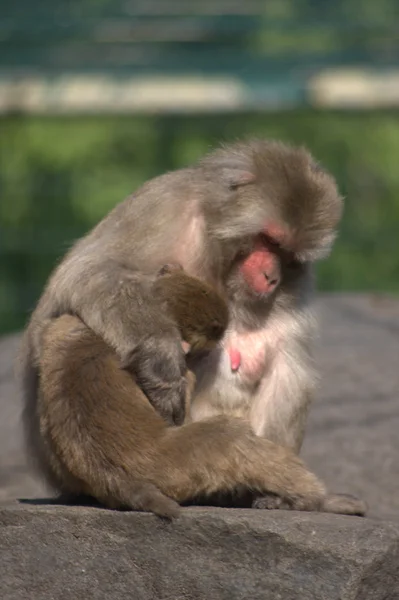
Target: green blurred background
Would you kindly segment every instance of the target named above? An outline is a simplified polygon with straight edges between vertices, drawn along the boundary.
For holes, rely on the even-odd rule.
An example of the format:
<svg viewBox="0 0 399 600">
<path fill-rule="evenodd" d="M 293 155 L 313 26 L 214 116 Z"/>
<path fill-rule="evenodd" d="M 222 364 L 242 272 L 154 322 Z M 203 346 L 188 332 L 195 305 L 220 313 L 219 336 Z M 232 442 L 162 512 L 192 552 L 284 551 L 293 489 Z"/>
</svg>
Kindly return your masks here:
<svg viewBox="0 0 399 600">
<path fill-rule="evenodd" d="M 219 142 L 253 135 L 277 138 L 305 145 L 333 172 L 347 201 L 339 238 L 331 257 L 317 268 L 319 289 L 399 292 L 399 115 L 397 108 L 399 97 L 399 28 L 397 0 L 306 1 L 302 0 L 216 0 L 199 2 L 186 0 L 109 1 L 101 0 L 16 2 L 2 1 L 0 11 L 0 333 L 22 328 L 53 266 L 74 240 L 83 234 L 118 202 L 148 178 L 190 163 Z M 245 92 L 236 103 L 211 102 L 186 108 L 173 100 L 173 85 L 155 108 L 126 103 L 122 109 L 114 104 L 65 106 L 53 96 L 29 107 L 21 83 L 37 78 L 54 86 L 65 76 L 77 75 L 85 78 L 105 76 L 111 84 L 155 77 L 222 81 L 228 77 Z M 322 73 L 350 73 L 340 84 L 344 97 L 334 103 L 330 94 L 315 94 L 315 82 Z M 355 85 L 355 99 L 346 95 L 361 73 L 373 85 Z"/>
</svg>

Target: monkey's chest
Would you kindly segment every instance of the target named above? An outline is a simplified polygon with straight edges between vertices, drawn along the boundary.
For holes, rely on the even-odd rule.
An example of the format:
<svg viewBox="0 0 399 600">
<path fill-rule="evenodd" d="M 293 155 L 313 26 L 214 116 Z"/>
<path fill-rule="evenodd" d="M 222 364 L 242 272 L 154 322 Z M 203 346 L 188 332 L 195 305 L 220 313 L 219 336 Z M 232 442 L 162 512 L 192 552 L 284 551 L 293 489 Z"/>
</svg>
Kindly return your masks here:
<svg viewBox="0 0 399 600">
<path fill-rule="evenodd" d="M 267 350 L 268 345 L 266 336 L 261 332 L 251 333 L 242 333 L 232 332 L 227 336 L 223 342 L 223 350 L 225 354 L 225 358 L 223 366 L 223 371 L 234 377 L 242 383 L 251 386 L 257 385 L 262 378 L 270 363 L 271 355 Z"/>
<path fill-rule="evenodd" d="M 270 368 L 271 354 L 267 349 L 268 345 L 264 335 L 254 334 L 238 334 L 233 332 L 226 336 L 221 345 L 194 367 L 197 377 L 197 386 L 192 405 L 192 415 L 195 420 L 223 412 L 240 416 L 244 416 L 251 404 L 259 384 Z"/>
</svg>

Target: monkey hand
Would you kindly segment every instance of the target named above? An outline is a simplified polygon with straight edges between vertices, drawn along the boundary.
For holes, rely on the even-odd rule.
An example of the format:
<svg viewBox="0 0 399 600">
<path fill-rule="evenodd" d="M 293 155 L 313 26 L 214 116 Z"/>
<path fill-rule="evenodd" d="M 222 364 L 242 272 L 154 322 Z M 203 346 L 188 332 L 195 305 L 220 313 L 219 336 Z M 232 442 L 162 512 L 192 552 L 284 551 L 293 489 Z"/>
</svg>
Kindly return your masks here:
<svg viewBox="0 0 399 600">
<path fill-rule="evenodd" d="M 180 425 L 184 422 L 185 414 L 187 381 L 186 376 L 187 369 L 184 352 L 181 343 L 181 338 L 177 331 L 173 330 L 166 335 L 164 331 L 161 335 L 154 334 L 141 340 L 136 346 L 122 361 L 122 367 L 128 370 L 134 377 L 137 383 L 154 407 L 170 425 Z"/>
</svg>

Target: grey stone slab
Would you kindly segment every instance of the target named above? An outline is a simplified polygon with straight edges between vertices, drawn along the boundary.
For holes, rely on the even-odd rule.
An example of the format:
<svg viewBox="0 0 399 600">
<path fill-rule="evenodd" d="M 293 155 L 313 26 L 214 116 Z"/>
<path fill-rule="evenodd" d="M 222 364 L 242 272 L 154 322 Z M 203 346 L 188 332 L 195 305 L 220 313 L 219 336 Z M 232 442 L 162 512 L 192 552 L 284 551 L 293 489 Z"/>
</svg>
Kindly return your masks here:
<svg viewBox="0 0 399 600">
<path fill-rule="evenodd" d="M 0 597 L 4 600 L 132 599 L 137 600 L 243 600 L 393 600 L 399 598 L 399 524 L 382 523 L 367 519 L 329 515 L 225 509 L 184 509 L 183 516 L 173 523 L 167 523 L 150 514 L 138 513 L 120 513 L 93 508 L 37 506 L 0 508 Z"/>
<path fill-rule="evenodd" d="M 317 360 L 322 371 L 318 397 L 311 411 L 308 430 L 302 454 L 309 466 L 336 491 L 347 491 L 363 497 L 369 503 L 371 515 L 384 515 L 390 518 L 399 518 L 399 300 L 379 296 L 351 295 L 322 296 L 317 303 L 321 324 L 321 336 L 318 342 Z"/>
</svg>

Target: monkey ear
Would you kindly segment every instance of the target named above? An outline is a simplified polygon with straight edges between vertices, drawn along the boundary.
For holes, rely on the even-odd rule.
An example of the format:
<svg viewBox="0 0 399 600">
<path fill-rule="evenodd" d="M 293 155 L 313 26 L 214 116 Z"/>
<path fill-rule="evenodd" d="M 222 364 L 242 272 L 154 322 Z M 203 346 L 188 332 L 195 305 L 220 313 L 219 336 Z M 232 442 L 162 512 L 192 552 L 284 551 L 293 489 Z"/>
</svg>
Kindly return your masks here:
<svg viewBox="0 0 399 600">
<path fill-rule="evenodd" d="M 239 187 L 247 185 L 252 183 L 256 180 L 255 174 L 251 172 L 238 169 L 230 168 L 225 168 L 222 172 L 222 177 L 223 179 L 231 190 L 237 189 Z"/>
</svg>

